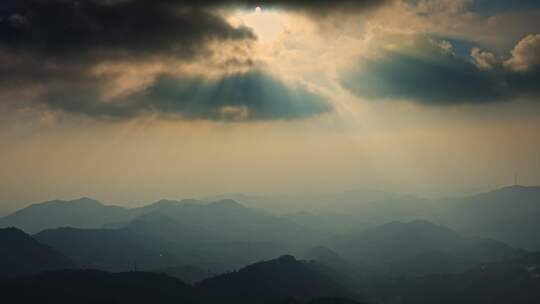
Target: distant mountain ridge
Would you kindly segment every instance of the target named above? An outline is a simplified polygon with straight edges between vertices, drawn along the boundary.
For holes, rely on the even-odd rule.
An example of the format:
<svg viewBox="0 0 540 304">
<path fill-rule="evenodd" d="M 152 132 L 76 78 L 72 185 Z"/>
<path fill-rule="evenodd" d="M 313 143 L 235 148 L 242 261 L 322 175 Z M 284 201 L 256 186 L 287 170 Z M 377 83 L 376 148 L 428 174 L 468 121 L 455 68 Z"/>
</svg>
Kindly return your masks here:
<svg viewBox="0 0 540 304">
<path fill-rule="evenodd" d="M 229 199 L 211 202 L 196 200 L 162 200 L 143 207 L 131 208 L 104 205 L 95 200 L 84 198 L 72 201 L 51 201 L 27 207 L 0 219 L 0 227 L 17 227 L 30 233 L 65 227 L 95 230 L 122 230 L 126 233 L 153 240 L 148 244 L 166 243 L 176 243 L 181 257 L 186 252 L 205 252 L 204 257 L 214 256 L 218 251 L 223 258 L 217 264 L 240 265 L 289 253 L 299 254 L 309 248 L 322 245 L 335 251 L 348 262 L 364 265 L 366 260 L 397 273 L 412 271 L 423 273 L 430 269 L 401 268 L 406 261 L 410 265 L 431 264 L 431 268 L 447 271 L 460 264 L 456 269 L 462 269 L 477 261 L 483 262 L 503 257 L 505 252 L 512 253 L 514 249 L 493 240 L 501 241 L 514 247 L 531 250 L 540 249 L 538 234 L 540 230 L 540 187 L 513 186 L 471 196 L 436 200 L 424 200 L 409 196 L 401 196 L 379 192 L 347 192 L 336 196 L 328 195 L 315 203 L 319 208 L 333 199 L 344 210 L 340 212 L 330 209 L 322 213 L 312 212 L 296 213 L 278 216 L 256 210 Z M 408 242 L 402 242 L 407 236 L 397 237 L 393 248 L 371 242 L 363 232 L 378 227 L 392 219 L 405 222 L 421 219 L 451 228 L 453 232 L 431 228 L 427 231 L 439 231 L 431 238 L 407 226 L 407 233 L 415 236 Z M 169 265 L 151 263 L 147 265 L 157 268 L 185 266 L 195 260 L 190 258 L 188 263 Z M 329 244 L 329 239 L 343 239 L 342 244 Z M 398 251 L 402 254 L 401 261 L 391 255 Z M 445 247 L 444 243 L 453 244 L 454 248 Z M 366 200 L 354 201 L 356 196 Z M 385 239 L 385 235 L 378 235 L 378 239 Z M 403 244 L 397 251 L 396 244 Z M 468 240 L 457 240 L 463 236 Z M 418 246 L 409 246 L 415 242 Z M 421 247 L 427 244 L 433 247 Z M 110 231 L 106 234 L 116 234 Z"/>
<path fill-rule="evenodd" d="M 186 266 L 190 265 L 201 267 L 215 273 L 222 272 L 267 258 L 271 258 L 288 251 L 278 243 L 257 242 L 209 243 L 193 243 L 167 240 L 158 236 L 141 233 L 130 228 L 110 229 L 93 229 L 59 228 L 46 230 L 34 235 L 36 239 L 43 243 L 55 248 L 60 252 L 88 268 L 110 271 L 152 270 Z"/>
<path fill-rule="evenodd" d="M 461 233 L 492 238 L 502 241 L 516 247 L 532 250 L 540 250 L 540 240 L 538 233 L 540 225 L 540 186 L 520 186 L 516 185 L 462 198 L 445 199 L 441 203 L 445 208 L 437 214 L 434 220 L 455 229 Z"/>
<path fill-rule="evenodd" d="M 96 228 L 110 222 L 119 221 L 127 217 L 130 211 L 127 208 L 115 206 L 106 206 L 95 200 L 87 198 L 82 198 L 70 201 L 56 200 L 35 204 L 17 211 L 1 219 L 0 220 L 0 227 L 13 226 L 32 234 L 47 229 L 63 227 L 92 228 Z"/>
<path fill-rule="evenodd" d="M 0 227 L 15 226 L 29 233 L 37 233 L 44 230 L 68 227 L 85 229 L 116 228 L 129 227 L 138 233 L 152 235 L 159 233 L 159 237 L 174 241 L 180 240 L 184 242 L 190 237 L 197 240 L 209 242 L 258 241 L 289 241 L 294 239 L 294 243 L 303 242 L 313 242 L 318 238 L 318 234 L 305 227 L 284 218 L 266 214 L 246 207 L 230 199 L 226 199 L 210 203 L 196 200 L 186 200 L 180 201 L 162 200 L 144 207 L 130 208 L 104 205 L 97 201 L 86 198 L 71 201 L 52 201 L 32 205 L 0 219 Z M 162 228 L 175 226 L 171 233 L 167 234 L 167 229 Z M 159 227 L 152 227 L 156 223 Z"/>
<path fill-rule="evenodd" d="M 503 243 L 489 239 L 467 238 L 448 228 L 426 221 L 418 220 L 410 222 L 393 222 L 360 232 L 341 236 L 330 242 L 328 246 L 349 261 L 359 265 L 368 266 L 367 270 L 390 275 L 420 275 L 439 272 L 457 272 L 462 271 L 479 263 L 502 260 L 508 258 L 514 258 L 525 253 L 521 250 L 513 248 Z"/>
<path fill-rule="evenodd" d="M 176 243 L 164 241 L 160 239 L 142 236 L 123 229 L 93 229 L 59 228 L 42 231 L 34 236 L 35 239 L 56 249 L 86 268 L 113 271 L 123 271 L 142 270 L 195 263 L 202 264 L 214 260 L 212 254 L 185 247 Z"/>
</svg>

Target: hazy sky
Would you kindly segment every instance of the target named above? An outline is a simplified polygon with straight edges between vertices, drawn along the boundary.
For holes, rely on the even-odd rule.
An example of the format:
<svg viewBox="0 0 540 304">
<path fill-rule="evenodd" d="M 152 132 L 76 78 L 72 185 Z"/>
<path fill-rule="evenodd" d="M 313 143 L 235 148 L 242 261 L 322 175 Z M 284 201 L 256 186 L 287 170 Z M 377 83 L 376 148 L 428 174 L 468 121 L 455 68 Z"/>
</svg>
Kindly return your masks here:
<svg viewBox="0 0 540 304">
<path fill-rule="evenodd" d="M 264 194 L 342 191 L 359 187 L 426 195 L 446 195 L 481 191 L 513 183 L 515 173 L 521 184 L 540 184 L 540 5 L 539 1 L 473 0 L 306 1 L 241 1 L 46 0 L 12 1 L 0 3 L 0 211 L 53 198 L 93 197 L 111 203 L 133 204 L 165 198 L 195 197 L 232 192 Z"/>
</svg>

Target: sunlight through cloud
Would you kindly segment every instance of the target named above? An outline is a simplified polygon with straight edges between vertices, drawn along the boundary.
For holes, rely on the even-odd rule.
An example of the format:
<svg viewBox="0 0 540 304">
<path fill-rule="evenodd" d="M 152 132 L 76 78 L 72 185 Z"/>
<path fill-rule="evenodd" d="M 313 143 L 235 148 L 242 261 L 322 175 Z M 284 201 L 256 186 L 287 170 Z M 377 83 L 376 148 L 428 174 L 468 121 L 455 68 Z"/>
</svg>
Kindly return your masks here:
<svg viewBox="0 0 540 304">
<path fill-rule="evenodd" d="M 256 6 L 254 10 L 243 10 L 238 12 L 235 17 L 237 22 L 231 22 L 242 24 L 252 29 L 255 33 L 261 43 L 270 43 L 276 40 L 281 34 L 285 32 L 285 20 L 286 16 L 281 11 L 264 9 L 260 6 Z"/>
</svg>

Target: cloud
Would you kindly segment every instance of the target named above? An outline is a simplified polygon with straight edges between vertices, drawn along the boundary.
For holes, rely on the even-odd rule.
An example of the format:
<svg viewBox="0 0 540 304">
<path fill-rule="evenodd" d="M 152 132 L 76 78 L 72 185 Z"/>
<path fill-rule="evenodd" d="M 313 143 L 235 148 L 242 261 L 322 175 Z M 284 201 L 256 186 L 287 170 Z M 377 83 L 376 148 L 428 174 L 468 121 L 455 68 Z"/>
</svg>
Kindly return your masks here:
<svg viewBox="0 0 540 304">
<path fill-rule="evenodd" d="M 255 39 L 253 32 L 245 27 L 235 28 L 228 23 L 223 15 L 217 13 L 215 8 L 253 6 L 261 5 L 261 1 L 243 0 L 218 1 L 214 0 L 189 1 L 185 0 L 90 0 L 86 1 L 64 0 L 30 0 L 26 1 L 9 1 L 0 8 L 0 47 L 17 52 L 27 52 L 61 60 L 73 57 L 88 57 L 98 60 L 111 56 L 129 56 L 155 54 L 164 54 L 187 58 L 204 53 L 204 47 L 210 40 L 230 40 Z M 308 0 L 289 1 L 272 0 L 263 2 L 267 6 L 277 6 L 306 13 L 329 14 L 336 11 L 358 12 L 358 10 L 379 5 L 385 1 L 366 0 L 360 1 L 343 0 L 331 1 Z"/>
<path fill-rule="evenodd" d="M 254 34 L 246 27 L 234 28 L 221 17 L 210 12 L 196 7 L 179 5 L 174 1 L 148 1 L 140 0 L 118 1 L 79 1 L 53 0 L 43 1 L 25 1 L 2 13 L 0 25 L 0 47 L 9 51 L 29 53 L 61 61 L 76 60 L 102 60 L 109 57 L 160 54 L 189 58 L 199 54 L 209 40 L 230 40 L 255 39 Z"/>
<path fill-rule="evenodd" d="M 407 100 L 430 105 L 475 104 L 511 100 L 523 96 L 537 95 L 540 91 L 534 83 L 539 80 L 540 71 L 534 63 L 536 59 L 532 52 L 536 47 L 535 36 L 528 36 L 518 43 L 505 67 L 492 53 L 472 48 L 471 58 L 464 58 L 448 51 L 448 47 L 441 47 L 442 43 L 433 43 L 429 37 L 419 36 L 414 36 L 411 47 L 405 50 L 387 49 L 382 50 L 377 58 L 369 58 L 362 60 L 352 68 L 343 73 L 340 81 L 342 86 L 354 94 L 372 100 Z M 517 73 L 512 66 L 517 62 L 521 63 L 517 66 L 531 68 L 525 73 Z"/>
<path fill-rule="evenodd" d="M 499 62 L 499 61 L 493 53 L 487 51 L 483 51 L 479 48 L 475 47 L 471 49 L 471 56 L 476 66 L 481 69 L 491 69 L 495 67 Z"/>
<path fill-rule="evenodd" d="M 49 91 L 48 87 L 54 88 L 63 84 L 76 87 L 94 87 L 96 82 L 111 81 L 110 74 L 99 77 L 91 75 L 98 66 L 112 62 L 117 63 L 129 63 L 128 68 L 146 63 L 163 61 L 188 63 L 211 57 L 213 52 L 211 45 L 217 43 L 235 45 L 255 40 L 255 36 L 251 30 L 243 26 L 233 27 L 223 17 L 197 7 L 183 5 L 182 1 L 106 0 L 72 1 L 68 0 L 31 0 L 27 1 L 7 1 L 0 9 L 0 78 L 0 88 L 3 92 L 19 88 L 26 89 L 42 85 L 41 90 Z"/>
<path fill-rule="evenodd" d="M 249 55 L 250 46 L 257 38 L 251 29 L 244 26 L 234 26 L 227 21 L 228 10 L 240 7 L 261 5 L 260 1 L 243 0 L 217 1 L 158 0 L 154 1 L 140 0 L 43 0 L 9 1 L 0 4 L 0 103 L 8 103 L 18 107 L 46 107 L 57 111 L 101 118 L 125 119 L 150 112 L 187 119 L 255 120 L 304 118 L 332 110 L 331 106 L 321 97 L 300 86 L 293 87 L 257 70 L 257 66 Z M 311 16 L 332 14 L 336 12 L 354 13 L 379 5 L 386 1 L 278 1 L 264 1 L 265 7 L 279 7 Z"/>
<path fill-rule="evenodd" d="M 506 93 L 502 85 L 495 76 L 488 72 L 480 70 L 470 62 L 463 60 L 449 52 L 447 48 L 442 48 L 423 37 L 415 37 L 414 47 L 418 53 L 411 53 L 394 50 L 385 50 L 380 58 L 372 59 L 367 59 L 346 73 L 341 79 L 342 85 L 355 94 L 370 99 L 398 99 L 413 100 L 421 103 L 436 104 L 444 104 L 472 102 L 487 102 L 506 98 Z"/>
<path fill-rule="evenodd" d="M 540 65 L 540 34 L 533 35 L 531 34 L 522 39 L 514 48 L 511 52 L 512 56 L 505 63 L 505 65 L 514 71 L 520 72 L 524 72 L 536 69 L 538 69 Z"/>
<path fill-rule="evenodd" d="M 332 110 L 331 105 L 322 97 L 299 85 L 289 85 L 261 71 L 251 71 L 251 72 L 228 75 L 218 79 L 211 80 L 199 77 L 181 77 L 164 74 L 158 77 L 154 83 L 145 89 L 129 95 L 106 100 L 99 94 L 101 82 L 90 85 L 71 86 L 67 91 L 65 86 L 52 90 L 41 97 L 40 101 L 53 109 L 75 114 L 107 119 L 121 119 L 130 118 L 145 114 L 152 113 L 173 118 L 180 118 L 190 120 L 211 120 L 236 121 L 291 119 L 301 119 L 328 112 Z"/>
</svg>

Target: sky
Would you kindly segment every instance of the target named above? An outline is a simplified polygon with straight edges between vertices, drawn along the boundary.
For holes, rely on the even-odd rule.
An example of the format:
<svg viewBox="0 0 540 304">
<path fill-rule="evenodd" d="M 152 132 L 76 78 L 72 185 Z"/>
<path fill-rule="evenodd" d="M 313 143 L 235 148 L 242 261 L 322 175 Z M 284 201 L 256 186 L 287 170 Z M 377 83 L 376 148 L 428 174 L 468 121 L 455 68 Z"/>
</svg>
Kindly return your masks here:
<svg viewBox="0 0 540 304">
<path fill-rule="evenodd" d="M 337 192 L 361 187 L 426 196 L 444 196 L 478 192 L 513 184 L 516 174 L 521 185 L 540 185 L 540 5 L 539 1 L 477 0 L 252 1 L 110 0 L 9 0 L 0 2 L 0 210 L 14 209 L 32 202 L 86 196 L 113 203 L 134 205 L 164 198 L 200 197 L 228 193 L 268 194 Z"/>
</svg>

